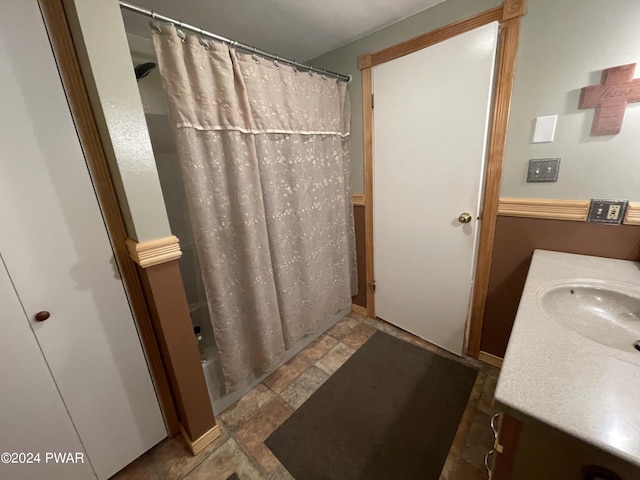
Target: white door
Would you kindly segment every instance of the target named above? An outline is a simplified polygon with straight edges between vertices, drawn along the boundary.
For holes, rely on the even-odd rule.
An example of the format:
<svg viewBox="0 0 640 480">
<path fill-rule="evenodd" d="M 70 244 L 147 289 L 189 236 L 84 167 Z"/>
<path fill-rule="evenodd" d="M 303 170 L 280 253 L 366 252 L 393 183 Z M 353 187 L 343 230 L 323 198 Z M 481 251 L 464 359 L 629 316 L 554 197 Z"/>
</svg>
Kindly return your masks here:
<svg viewBox="0 0 640 480">
<path fill-rule="evenodd" d="M 3 456 L 0 465 L 0 478 L 16 480 L 44 478 L 52 480 L 84 480 L 95 477 L 80 441 L 49 371 L 4 265 L 0 256 L 0 323 L 2 330 L 0 337 L 0 378 L 2 382 L 2 394 L 0 402 L 0 451 Z M 53 459 L 47 456 L 47 452 L 71 452 L 79 454 L 84 462 L 56 464 L 51 463 Z"/>
<path fill-rule="evenodd" d="M 96 198 L 36 0 L 2 3 L 0 22 L 0 161 L 0 251 L 40 348 L 94 470 L 101 480 L 109 477 L 164 438 L 166 431 L 146 362 Z M 31 415 L 39 419 L 43 429 L 48 427 L 47 420 L 35 404 Z M 34 315 L 40 311 L 49 311 L 51 315 L 47 321 L 35 322 Z M 4 405 L 5 411 L 20 412 L 24 405 Z M 1 437 L 10 438 L 15 433 L 2 431 Z M 33 474 L 30 478 L 49 478 Z"/>
<path fill-rule="evenodd" d="M 376 315 L 385 320 L 459 355 L 462 353 L 465 328 L 471 297 L 487 141 L 498 26 L 495 22 L 373 68 L 374 106 L 374 263 L 376 287 L 375 297 Z M 463 213 L 470 213 L 470 223 L 461 223 L 457 218 Z"/>
</svg>

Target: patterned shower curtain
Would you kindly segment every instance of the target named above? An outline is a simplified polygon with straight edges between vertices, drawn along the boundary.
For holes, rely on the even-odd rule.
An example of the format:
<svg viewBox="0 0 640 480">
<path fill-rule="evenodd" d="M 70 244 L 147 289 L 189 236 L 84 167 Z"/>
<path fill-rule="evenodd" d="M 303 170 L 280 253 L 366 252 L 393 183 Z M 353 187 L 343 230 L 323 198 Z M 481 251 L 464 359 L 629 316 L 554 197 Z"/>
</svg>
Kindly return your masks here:
<svg viewBox="0 0 640 480">
<path fill-rule="evenodd" d="M 173 26 L 165 25 L 154 31 L 153 40 L 175 130 L 182 173 L 213 329 L 228 393 L 234 390 L 252 371 L 258 375 L 272 370 L 283 358 L 285 351 L 305 336 L 318 331 L 334 313 L 349 306 L 357 285 L 353 212 L 351 204 L 348 148 L 350 121 L 349 100 L 345 82 L 304 72 L 183 33 Z"/>
</svg>

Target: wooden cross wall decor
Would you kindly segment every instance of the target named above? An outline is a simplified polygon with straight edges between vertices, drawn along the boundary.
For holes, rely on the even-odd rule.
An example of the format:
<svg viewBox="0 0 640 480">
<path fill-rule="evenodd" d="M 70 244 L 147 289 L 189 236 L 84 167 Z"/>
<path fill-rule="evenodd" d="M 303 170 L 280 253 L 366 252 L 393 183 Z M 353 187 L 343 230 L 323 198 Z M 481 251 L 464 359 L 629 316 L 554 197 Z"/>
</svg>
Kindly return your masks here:
<svg viewBox="0 0 640 480">
<path fill-rule="evenodd" d="M 620 133 L 627 104 L 631 102 L 640 102 L 640 79 L 633 79 L 634 75 L 636 64 L 629 64 L 610 68 L 603 70 L 601 85 L 593 85 L 582 88 L 578 109 L 595 108 L 595 112 L 591 130 L 591 136 L 612 135 Z"/>
</svg>

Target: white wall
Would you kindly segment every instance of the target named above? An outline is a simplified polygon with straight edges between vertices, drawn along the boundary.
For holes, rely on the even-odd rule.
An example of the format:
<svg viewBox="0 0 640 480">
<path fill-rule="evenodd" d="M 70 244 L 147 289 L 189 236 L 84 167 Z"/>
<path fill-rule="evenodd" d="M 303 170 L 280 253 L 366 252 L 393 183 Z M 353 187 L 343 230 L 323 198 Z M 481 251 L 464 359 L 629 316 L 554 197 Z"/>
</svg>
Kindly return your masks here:
<svg viewBox="0 0 640 480">
<path fill-rule="evenodd" d="M 640 199 L 640 103 L 629 105 L 621 134 L 615 136 L 589 137 L 594 110 L 581 110 L 577 108 L 580 89 L 585 86 L 600 83 L 603 68 L 640 61 L 640 3 L 636 0 L 529 0 L 527 14 L 523 19 L 501 192 L 502 196 L 582 199 L 595 197 Z M 499 1 L 482 1 L 448 0 L 443 3 L 310 61 L 314 65 L 352 75 L 354 79 L 349 88 L 352 106 L 352 132 L 351 147 L 353 192 L 363 192 L 363 178 L 361 78 L 357 66 L 357 57 L 363 53 L 372 52 L 499 5 Z M 558 183 L 526 184 L 526 174 L 529 158 L 562 157 Z M 555 142 L 548 144 L 531 144 L 534 117 L 559 114 Z"/>
</svg>

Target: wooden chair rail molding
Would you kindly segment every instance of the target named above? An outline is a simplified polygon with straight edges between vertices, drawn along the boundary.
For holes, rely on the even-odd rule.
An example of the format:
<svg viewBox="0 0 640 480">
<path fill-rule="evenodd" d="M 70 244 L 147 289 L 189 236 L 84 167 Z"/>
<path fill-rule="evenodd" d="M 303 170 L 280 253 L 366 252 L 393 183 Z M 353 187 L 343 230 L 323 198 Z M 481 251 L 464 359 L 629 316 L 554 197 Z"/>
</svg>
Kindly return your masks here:
<svg viewBox="0 0 640 480">
<path fill-rule="evenodd" d="M 355 206 L 365 206 L 365 195 L 363 194 L 353 194 L 352 197 L 352 204 Z"/>
<path fill-rule="evenodd" d="M 146 268 L 180 258 L 182 254 L 180 247 L 178 238 L 174 236 L 143 242 L 137 242 L 129 238 L 126 241 L 127 246 L 130 258 L 138 264 L 141 268 Z"/>
<path fill-rule="evenodd" d="M 533 198 L 500 198 L 498 210 L 498 215 L 505 216 L 548 219 L 576 221 L 586 222 L 590 204 L 589 200 L 538 199 Z M 629 225 L 640 225 L 640 202 L 630 202 L 623 223 Z"/>
<path fill-rule="evenodd" d="M 417 51 L 463 33 L 496 21 L 500 22 L 494 93 L 492 109 L 492 123 L 488 139 L 489 143 L 482 209 L 483 219 L 480 230 L 478 255 L 466 350 L 467 354 L 477 358 L 479 354 L 485 307 L 498 211 L 500 184 L 513 84 L 521 18 L 526 12 L 526 0 L 505 0 L 501 6 L 482 12 L 472 17 L 448 25 L 376 52 L 363 54 L 358 59 L 358 66 L 362 73 L 363 122 L 364 128 L 363 142 L 365 189 L 366 274 L 367 284 L 367 308 L 369 316 L 375 316 L 375 303 L 373 283 L 374 268 L 373 263 L 373 171 L 372 107 L 371 98 L 373 92 L 372 77 L 372 67 Z"/>
<path fill-rule="evenodd" d="M 590 202 L 585 200 L 565 200 L 522 198 L 500 198 L 498 210 L 498 215 L 507 216 L 552 219 L 578 221 L 586 221 Z"/>
<path fill-rule="evenodd" d="M 630 225 L 640 225 L 640 202 L 630 202 L 626 213 L 625 218 L 623 223 Z"/>
</svg>

